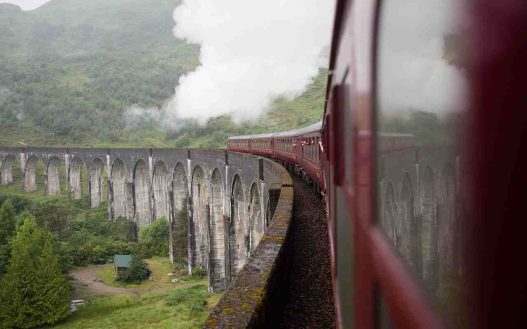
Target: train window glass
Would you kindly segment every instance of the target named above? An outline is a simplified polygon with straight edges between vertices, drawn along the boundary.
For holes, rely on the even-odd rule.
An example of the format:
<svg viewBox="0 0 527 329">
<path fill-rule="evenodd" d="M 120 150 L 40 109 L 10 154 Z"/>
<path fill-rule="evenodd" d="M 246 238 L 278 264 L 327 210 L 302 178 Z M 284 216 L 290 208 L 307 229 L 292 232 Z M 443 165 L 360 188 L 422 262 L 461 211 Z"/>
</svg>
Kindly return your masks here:
<svg viewBox="0 0 527 329">
<path fill-rule="evenodd" d="M 448 327 L 465 327 L 466 313 L 462 305 L 466 305 L 463 280 L 461 226 L 464 216 L 461 191 L 463 155 L 459 152 L 464 119 L 467 80 L 466 65 L 463 59 L 463 28 L 460 14 L 463 8 L 458 0 L 439 1 L 435 0 L 382 0 L 377 53 L 377 199 L 377 223 L 427 295 L 433 300 Z"/>
</svg>

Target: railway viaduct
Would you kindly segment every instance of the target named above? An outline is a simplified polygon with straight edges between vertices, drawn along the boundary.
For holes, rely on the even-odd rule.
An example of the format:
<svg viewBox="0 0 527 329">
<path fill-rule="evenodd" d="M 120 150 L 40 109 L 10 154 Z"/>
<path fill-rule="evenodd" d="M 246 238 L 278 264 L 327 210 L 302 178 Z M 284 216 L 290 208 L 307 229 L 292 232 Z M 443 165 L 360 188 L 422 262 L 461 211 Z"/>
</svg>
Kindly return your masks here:
<svg viewBox="0 0 527 329">
<path fill-rule="evenodd" d="M 227 291 L 207 321 L 206 327 L 224 327 L 243 328 L 255 324 L 265 326 L 276 311 L 268 307 L 284 297 L 279 294 L 288 288 L 289 276 L 288 234 L 293 215 L 293 191 L 291 178 L 284 168 L 271 160 L 252 155 L 219 150 L 191 149 L 153 149 L 29 148 L 0 148 L 0 172 L 2 185 L 21 183 L 24 191 L 31 192 L 37 189 L 37 170 L 44 170 L 46 195 L 55 195 L 66 189 L 71 198 L 78 199 L 87 192 L 91 207 L 97 207 L 107 200 L 109 220 L 124 217 L 134 220 L 140 228 L 155 219 L 164 217 L 171 223 L 170 227 L 177 231 L 185 220 L 189 228 L 189 267 L 200 267 L 207 269 L 210 291 Z M 443 276 L 460 271 L 460 238 L 462 209 L 459 152 L 447 147 L 416 147 L 411 137 L 399 136 L 399 138 L 383 138 L 378 167 L 379 225 L 431 294 L 440 287 Z"/>
<path fill-rule="evenodd" d="M 424 286 L 430 294 L 437 294 L 441 285 L 447 284 L 448 278 L 461 272 L 461 239 L 463 211 L 462 186 L 463 169 L 460 165 L 460 151 L 448 146 L 415 146 L 413 141 L 406 145 L 399 145 L 384 139 L 380 143 L 381 150 L 378 165 L 378 205 L 380 226 L 417 277 L 421 279 Z"/>
<path fill-rule="evenodd" d="M 258 245 L 274 213 L 286 172 L 281 166 L 269 160 L 249 155 L 218 150 L 155 149 L 41 148 L 0 148 L 1 185 L 13 184 L 18 177 L 24 192 L 34 192 L 37 188 L 37 171 L 43 169 L 45 194 L 51 196 L 66 190 L 72 199 L 78 199 L 87 192 L 91 207 L 98 207 L 108 199 L 108 216 L 110 220 L 122 217 L 134 220 L 139 227 L 147 225 L 155 219 L 164 218 L 171 223 L 170 228 L 178 231 L 186 220 L 189 228 L 189 268 L 200 267 L 208 270 L 210 291 L 223 291 L 229 286 Z"/>
</svg>

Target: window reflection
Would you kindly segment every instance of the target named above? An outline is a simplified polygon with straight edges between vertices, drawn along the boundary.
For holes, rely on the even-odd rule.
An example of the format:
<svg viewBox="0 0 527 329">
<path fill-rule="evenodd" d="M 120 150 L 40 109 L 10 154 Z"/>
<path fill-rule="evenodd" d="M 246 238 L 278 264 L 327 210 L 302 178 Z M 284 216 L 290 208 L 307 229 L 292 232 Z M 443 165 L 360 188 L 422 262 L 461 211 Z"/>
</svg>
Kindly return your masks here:
<svg viewBox="0 0 527 329">
<path fill-rule="evenodd" d="M 466 81 L 462 49 L 463 41 L 459 17 L 462 8 L 459 1 L 413 0 L 383 0 L 382 5 L 378 45 L 378 122 L 377 149 L 379 225 L 416 278 L 420 280 L 424 289 L 442 310 L 448 327 L 462 327 L 464 322 L 461 256 L 461 224 L 463 217 L 460 192 L 461 172 L 460 136 L 463 131 L 463 118 Z"/>
</svg>

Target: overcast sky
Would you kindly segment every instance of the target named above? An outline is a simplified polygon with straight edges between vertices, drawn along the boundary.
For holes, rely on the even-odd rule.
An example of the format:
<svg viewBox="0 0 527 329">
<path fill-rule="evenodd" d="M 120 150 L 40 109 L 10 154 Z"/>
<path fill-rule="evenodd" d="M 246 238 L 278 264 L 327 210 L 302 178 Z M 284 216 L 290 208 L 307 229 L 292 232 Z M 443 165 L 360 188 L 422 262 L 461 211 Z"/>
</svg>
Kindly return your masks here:
<svg viewBox="0 0 527 329">
<path fill-rule="evenodd" d="M 8 3 L 17 5 L 23 10 L 32 10 L 37 8 L 50 1 L 52 0 L 0 0 L 0 3 Z"/>
</svg>

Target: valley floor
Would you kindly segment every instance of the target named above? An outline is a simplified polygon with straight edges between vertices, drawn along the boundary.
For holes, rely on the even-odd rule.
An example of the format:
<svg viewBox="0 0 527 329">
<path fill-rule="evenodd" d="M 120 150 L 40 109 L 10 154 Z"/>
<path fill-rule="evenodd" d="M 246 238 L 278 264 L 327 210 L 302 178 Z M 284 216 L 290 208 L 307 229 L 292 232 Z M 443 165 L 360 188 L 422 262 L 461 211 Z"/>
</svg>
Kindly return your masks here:
<svg viewBox="0 0 527 329">
<path fill-rule="evenodd" d="M 170 263 L 165 258 L 155 257 L 146 261 L 152 271 L 152 279 L 138 285 L 119 286 L 112 282 L 113 264 L 95 265 L 77 268 L 70 272 L 73 289 L 73 298 L 86 300 L 86 304 L 82 306 L 65 320 L 49 328 L 70 328 L 75 329 L 106 328 L 199 328 L 204 322 L 209 312 L 218 302 L 220 294 L 208 294 L 206 279 L 183 279 L 175 284 L 171 282 L 172 277 L 167 275 L 171 270 Z"/>
</svg>

